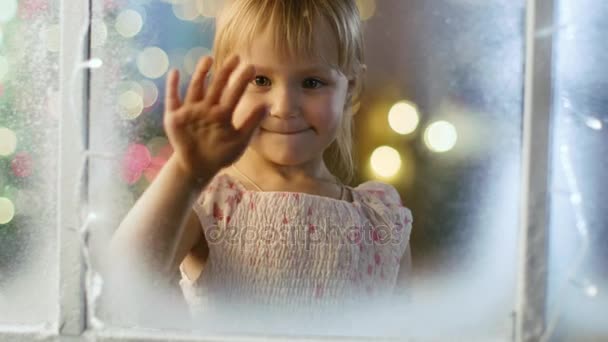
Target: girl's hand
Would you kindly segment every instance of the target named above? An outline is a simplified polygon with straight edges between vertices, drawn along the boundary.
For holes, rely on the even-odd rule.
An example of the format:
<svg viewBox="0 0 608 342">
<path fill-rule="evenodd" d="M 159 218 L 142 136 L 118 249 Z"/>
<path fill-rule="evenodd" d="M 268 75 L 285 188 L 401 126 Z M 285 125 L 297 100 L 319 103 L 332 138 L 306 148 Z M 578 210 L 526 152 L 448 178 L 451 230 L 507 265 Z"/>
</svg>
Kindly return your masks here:
<svg viewBox="0 0 608 342">
<path fill-rule="evenodd" d="M 245 150 L 253 133 L 263 117 L 266 109 L 262 106 L 253 108 L 240 128 L 235 128 L 232 123 L 233 112 L 246 88 L 255 75 L 255 69 L 250 65 L 242 65 L 238 56 L 232 56 L 219 71 L 210 84 L 206 86 L 205 81 L 213 61 L 209 56 L 200 60 L 187 91 L 185 101 L 180 100 L 179 91 L 179 73 L 174 70 L 169 73 L 167 80 L 164 125 L 169 140 L 174 150 L 172 158 L 187 175 L 197 178 L 204 176 L 211 177 L 222 168 L 234 162 Z"/>
</svg>

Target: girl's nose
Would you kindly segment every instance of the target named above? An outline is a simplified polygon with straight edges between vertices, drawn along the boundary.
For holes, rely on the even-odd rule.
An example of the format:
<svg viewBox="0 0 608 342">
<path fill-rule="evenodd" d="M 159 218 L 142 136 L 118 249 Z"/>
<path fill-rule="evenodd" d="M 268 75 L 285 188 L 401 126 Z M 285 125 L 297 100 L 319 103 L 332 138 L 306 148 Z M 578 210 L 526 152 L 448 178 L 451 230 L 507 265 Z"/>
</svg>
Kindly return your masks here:
<svg viewBox="0 0 608 342">
<path fill-rule="evenodd" d="M 270 108 L 270 115 L 279 118 L 291 118 L 296 117 L 300 115 L 299 102 L 299 96 L 296 91 L 284 88 L 282 89 L 278 89 L 273 93 L 271 98 L 272 104 Z"/>
</svg>

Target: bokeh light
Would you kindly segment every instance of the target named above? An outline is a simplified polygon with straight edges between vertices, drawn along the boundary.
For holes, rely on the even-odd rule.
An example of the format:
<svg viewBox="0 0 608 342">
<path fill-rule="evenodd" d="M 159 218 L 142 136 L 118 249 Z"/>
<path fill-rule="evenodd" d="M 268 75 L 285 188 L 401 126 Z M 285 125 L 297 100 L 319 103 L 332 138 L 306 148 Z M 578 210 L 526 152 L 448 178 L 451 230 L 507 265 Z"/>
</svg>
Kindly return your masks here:
<svg viewBox="0 0 608 342">
<path fill-rule="evenodd" d="M 602 130 L 603 127 L 603 123 L 598 118 L 594 117 L 587 117 L 585 120 L 585 124 L 590 128 L 597 131 Z"/>
<path fill-rule="evenodd" d="M 0 48 L 3 44 L 3 31 L 1 27 L 0 28 Z"/>
<path fill-rule="evenodd" d="M 0 197 L 0 224 L 5 224 L 9 223 L 13 220 L 15 213 L 15 207 L 13 203 L 10 199 L 4 197 Z"/>
<path fill-rule="evenodd" d="M 390 178 L 395 176 L 399 172 L 402 163 L 400 155 L 398 151 L 391 147 L 387 146 L 381 146 L 376 148 L 372 154 L 370 160 L 371 167 L 374 173 L 379 176 L 383 178 Z"/>
<path fill-rule="evenodd" d="M 169 58 L 165 52 L 165 51 L 157 47 L 148 47 L 142 51 L 139 55 L 137 59 L 137 64 L 139 72 L 146 77 L 153 79 L 159 78 L 163 76 L 167 71 L 169 67 Z"/>
<path fill-rule="evenodd" d="M 128 9 L 121 12 L 118 16 L 116 20 L 115 27 L 116 31 L 121 35 L 126 38 L 131 38 L 137 35 L 141 30 L 143 26 L 143 19 L 141 15 L 136 10 Z"/>
<path fill-rule="evenodd" d="M 457 129 L 450 123 L 446 121 L 437 121 L 428 126 L 424 135 L 424 142 L 431 151 L 441 153 L 449 151 L 454 148 L 458 139 Z"/>
<path fill-rule="evenodd" d="M 16 133 L 9 129 L 4 127 L 0 127 L 0 156 L 8 156 L 14 153 L 16 149 L 17 145 L 17 138 Z"/>
<path fill-rule="evenodd" d="M 129 119 L 134 119 L 138 117 L 143 111 L 144 107 L 143 100 L 142 96 L 135 91 L 129 90 L 120 94 L 118 104 L 119 102 L 119 111 L 122 118 Z"/>
<path fill-rule="evenodd" d="M 7 22 L 11 20 L 15 17 L 18 8 L 17 4 L 17 0 L 1 0 L 0 3 L 0 22 Z"/>
<path fill-rule="evenodd" d="M 216 17 L 220 10 L 225 0 L 196 0 L 196 7 L 200 15 L 204 17 Z"/>
<path fill-rule="evenodd" d="M 196 2 L 192 0 L 183 0 L 183 1 L 176 3 L 172 5 L 174 15 L 178 18 L 185 21 L 193 21 L 199 16 L 199 12 L 197 8 Z"/>
<path fill-rule="evenodd" d="M 412 133 L 417 129 L 419 122 L 419 118 L 418 109 L 412 103 L 405 101 L 401 101 L 392 106 L 389 112 L 388 119 L 390 127 L 396 132 L 402 135 L 406 135 Z"/>
<path fill-rule="evenodd" d="M 204 47 L 195 47 L 187 52 L 184 58 L 184 68 L 187 73 L 191 75 L 195 72 L 196 66 L 201 57 L 212 54 L 210 50 Z"/>
<path fill-rule="evenodd" d="M 0 55 L 0 82 L 3 81 L 8 73 L 9 68 L 8 67 L 8 61 L 5 56 Z"/>
<path fill-rule="evenodd" d="M 132 81 L 123 81 L 125 82 L 120 82 L 117 87 L 117 91 L 120 93 L 124 93 L 128 91 L 132 91 L 136 93 L 142 97 L 143 99 L 144 93 L 144 89 L 140 83 Z"/>
<path fill-rule="evenodd" d="M 47 42 L 46 43 L 47 50 L 51 52 L 59 52 L 61 40 L 60 39 L 61 35 L 60 26 L 59 24 L 53 24 L 45 29 L 42 33 L 43 41 Z"/>
<path fill-rule="evenodd" d="M 143 80 L 139 83 L 143 90 L 143 105 L 147 108 L 152 106 L 158 101 L 159 91 L 155 83 L 149 80 Z"/>
<path fill-rule="evenodd" d="M 375 13 L 376 9 L 376 1 L 374 0 L 356 0 L 356 3 L 358 7 L 360 14 L 361 21 L 362 20 L 367 20 L 371 18 Z"/>
</svg>

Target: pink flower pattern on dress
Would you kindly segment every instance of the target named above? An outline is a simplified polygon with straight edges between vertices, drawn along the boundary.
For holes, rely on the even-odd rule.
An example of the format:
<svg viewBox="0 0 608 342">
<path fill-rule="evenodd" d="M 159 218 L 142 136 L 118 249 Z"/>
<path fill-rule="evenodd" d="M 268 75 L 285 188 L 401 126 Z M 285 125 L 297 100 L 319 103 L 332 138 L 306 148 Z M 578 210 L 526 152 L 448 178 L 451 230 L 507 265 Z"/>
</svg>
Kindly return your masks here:
<svg viewBox="0 0 608 342">
<path fill-rule="evenodd" d="M 326 284 L 311 282 L 300 282 L 310 287 L 314 299 L 320 299 L 334 293 L 337 288 L 330 284 L 337 279 L 331 279 L 331 274 L 342 274 L 343 280 L 358 291 L 370 295 L 379 294 L 385 289 L 382 284 L 391 284 L 396 277 L 404 246 L 381 243 L 387 233 L 377 228 L 384 223 L 375 220 L 381 215 L 388 215 L 386 222 L 394 222 L 394 227 L 388 230 L 388 235 L 400 230 L 399 238 L 408 241 L 412 221 L 409 212 L 395 196 L 395 191 L 377 182 L 371 182 L 367 187 L 353 188 L 353 202 L 351 212 L 361 216 L 361 220 L 349 222 L 354 229 L 346 230 L 348 246 L 331 250 L 321 244 L 304 252 L 286 243 L 274 245 L 264 244 L 257 240 L 247 256 L 227 258 L 214 261 L 220 263 L 229 260 L 243 260 L 249 267 L 261 270 L 251 273 L 252 280 L 250 288 L 258 293 L 265 292 L 259 287 L 270 281 L 271 270 L 291 270 L 290 277 L 287 272 L 281 276 L 292 284 L 296 283 L 288 277 L 306 278 L 314 270 L 328 270 L 331 281 Z M 258 218 L 266 221 L 258 225 L 249 221 L 249 225 L 266 229 L 270 223 L 278 232 L 291 222 L 302 222 L 309 235 L 323 231 L 324 224 L 336 224 L 335 218 L 356 217 L 345 213 L 335 216 L 329 211 L 335 207 L 346 208 L 343 201 L 323 202 L 326 200 L 300 193 L 278 192 L 246 192 L 243 185 L 237 181 L 231 181 L 228 176 L 215 178 L 207 187 L 198 203 L 199 217 L 209 216 L 221 227 L 230 223 L 234 226 L 242 225 L 247 218 Z M 214 244 L 210 248 L 218 248 L 216 255 L 224 255 L 221 248 L 227 248 L 220 244 Z M 223 266 L 223 268 L 209 268 L 228 271 L 236 268 Z M 236 212 L 244 197 L 248 198 L 241 209 Z M 207 277 L 221 279 L 221 274 L 212 275 L 206 274 Z M 364 207 L 357 204 L 362 201 L 368 202 Z M 288 199 L 283 201 L 276 201 L 277 198 Z M 280 246 L 288 246 L 289 252 Z M 276 280 L 272 279 L 274 287 Z M 232 249 L 238 253 L 238 249 Z"/>
</svg>

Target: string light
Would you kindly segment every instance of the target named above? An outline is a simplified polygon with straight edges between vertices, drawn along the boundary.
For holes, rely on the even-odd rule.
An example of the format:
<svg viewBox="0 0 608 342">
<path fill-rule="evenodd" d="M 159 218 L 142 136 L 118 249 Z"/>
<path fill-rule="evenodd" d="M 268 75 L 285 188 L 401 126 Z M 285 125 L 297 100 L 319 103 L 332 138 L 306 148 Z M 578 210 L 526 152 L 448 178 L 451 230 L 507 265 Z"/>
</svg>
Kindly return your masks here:
<svg viewBox="0 0 608 342">
<path fill-rule="evenodd" d="M 15 213 L 15 208 L 13 202 L 9 199 L 4 197 L 0 197 L 0 224 L 3 225 L 9 223 L 13 220 Z"/>
<path fill-rule="evenodd" d="M 458 135 L 455 126 L 446 121 L 438 121 L 429 125 L 426 130 L 424 136 L 424 142 L 431 151 L 439 153 L 447 152 L 454 148 L 458 139 Z"/>
<path fill-rule="evenodd" d="M 200 15 L 204 17 L 216 17 L 223 4 L 224 0 L 199 0 L 195 1 L 197 10 Z"/>
<path fill-rule="evenodd" d="M 583 293 L 589 297 L 594 297 L 598 294 L 598 290 L 595 284 L 586 279 L 581 282 L 577 281 L 578 272 L 586 259 L 590 243 L 588 225 L 584 215 L 582 206 L 583 200 L 579 185 L 572 164 L 569 145 L 563 143 L 559 149 L 559 159 L 564 171 L 566 184 L 570 195 L 569 197 L 572 208 L 571 212 L 574 214 L 575 222 L 575 227 L 580 240 L 580 248 L 578 254 L 574 259 L 571 270 L 567 273 L 567 281 L 580 289 Z M 547 328 L 539 340 L 544 342 L 548 341 L 557 325 L 561 311 L 562 302 L 558 300 L 553 309 L 553 313 L 547 324 Z M 558 291 L 556 298 L 561 298 L 563 293 L 566 289 L 562 286 Z"/>
<path fill-rule="evenodd" d="M 180 19 L 186 21 L 193 21 L 199 16 L 199 12 L 196 5 L 194 1 L 190 0 L 185 0 L 182 2 L 173 4 L 172 8 L 175 16 Z"/>
<path fill-rule="evenodd" d="M 157 102 L 159 94 L 159 90 L 154 82 L 147 80 L 143 80 L 139 82 L 143 90 L 143 103 L 146 108 L 153 106 Z"/>
<path fill-rule="evenodd" d="M 389 112 L 388 118 L 389 124 L 392 129 L 399 134 L 404 135 L 412 133 L 417 129 L 419 122 L 419 117 L 418 110 L 415 105 L 407 101 L 400 101 L 393 105 Z"/>
<path fill-rule="evenodd" d="M 14 131 L 4 127 L 0 127 L 0 155 L 5 157 L 10 155 L 14 153 L 16 149 L 17 145 L 17 137 Z"/>
<path fill-rule="evenodd" d="M 375 14 L 376 8 L 376 1 L 374 0 L 356 0 L 356 3 L 358 7 L 360 14 L 360 16 L 361 20 L 365 21 L 369 19 Z"/>
<path fill-rule="evenodd" d="M 121 35 L 126 38 L 131 38 L 137 35 L 141 30 L 143 26 L 143 19 L 141 15 L 136 10 L 128 9 L 121 12 L 118 16 L 116 20 L 115 26 L 115 30 Z"/>
<path fill-rule="evenodd" d="M 379 176 L 383 178 L 391 178 L 395 176 L 400 170 L 402 161 L 399 152 L 393 148 L 388 146 L 382 146 L 375 149 L 370 158 L 371 167 L 374 173 Z"/>
<path fill-rule="evenodd" d="M 159 78 L 163 76 L 167 71 L 169 67 L 169 59 L 165 51 L 158 47 L 148 47 L 142 51 L 139 55 L 137 59 L 137 66 L 140 73 L 146 77 L 153 79 Z"/>
</svg>

